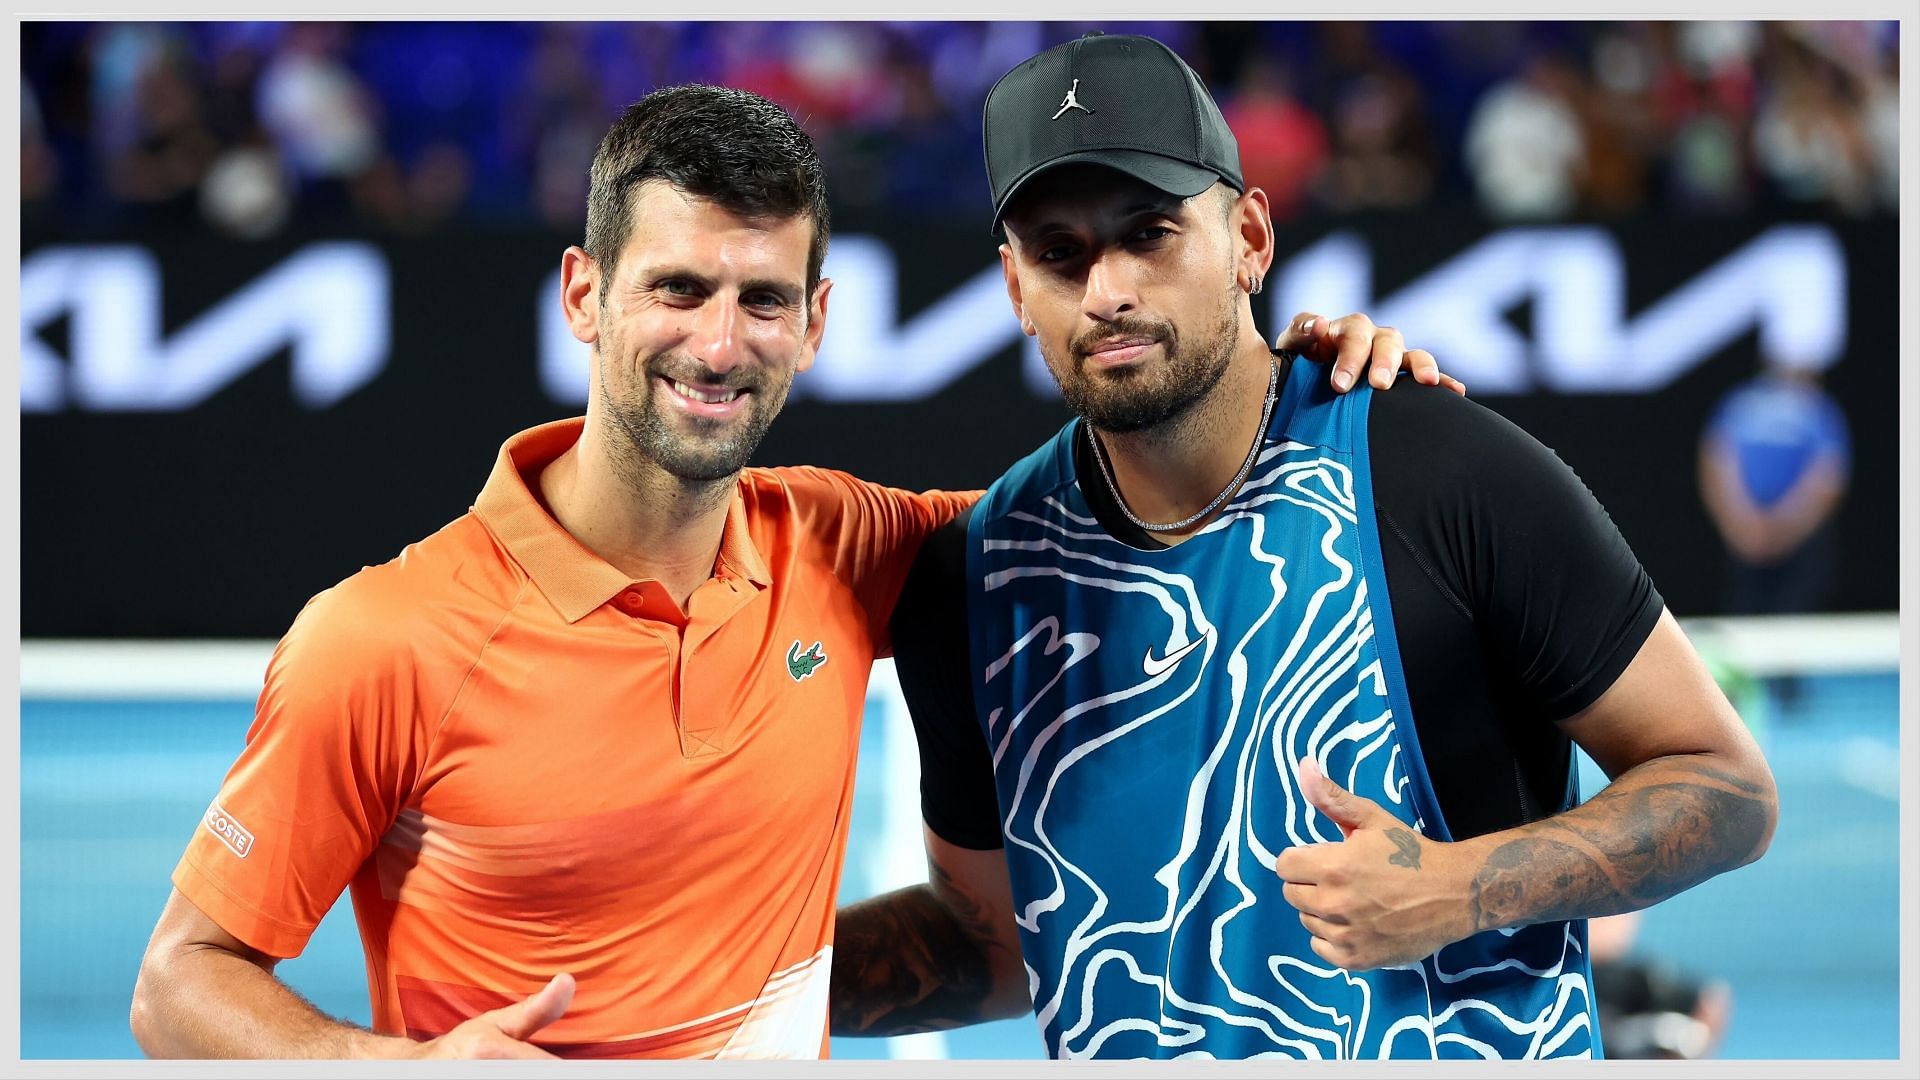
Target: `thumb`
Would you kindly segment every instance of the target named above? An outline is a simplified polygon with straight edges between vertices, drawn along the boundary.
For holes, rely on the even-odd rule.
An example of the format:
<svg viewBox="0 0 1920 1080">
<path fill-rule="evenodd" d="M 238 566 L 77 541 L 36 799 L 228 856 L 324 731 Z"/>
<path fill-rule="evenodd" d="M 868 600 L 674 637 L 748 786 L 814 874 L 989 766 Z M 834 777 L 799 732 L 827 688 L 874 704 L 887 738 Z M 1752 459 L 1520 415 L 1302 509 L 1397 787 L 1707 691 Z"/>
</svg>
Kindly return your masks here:
<svg viewBox="0 0 1920 1080">
<path fill-rule="evenodd" d="M 557 1020 L 568 1009 L 575 992 L 575 981 L 570 974 L 562 973 L 556 975 L 539 991 L 520 1002 L 491 1011 L 485 1015 L 502 1033 L 516 1040 L 527 1041 L 535 1033 Z"/>
<path fill-rule="evenodd" d="M 1309 758 L 1301 766 L 1301 792 L 1313 806 L 1335 822 L 1341 828 L 1343 836 L 1349 836 L 1357 829 L 1378 823 L 1382 816 L 1391 816 L 1373 801 L 1347 791 L 1326 777 L 1315 759 Z"/>
</svg>

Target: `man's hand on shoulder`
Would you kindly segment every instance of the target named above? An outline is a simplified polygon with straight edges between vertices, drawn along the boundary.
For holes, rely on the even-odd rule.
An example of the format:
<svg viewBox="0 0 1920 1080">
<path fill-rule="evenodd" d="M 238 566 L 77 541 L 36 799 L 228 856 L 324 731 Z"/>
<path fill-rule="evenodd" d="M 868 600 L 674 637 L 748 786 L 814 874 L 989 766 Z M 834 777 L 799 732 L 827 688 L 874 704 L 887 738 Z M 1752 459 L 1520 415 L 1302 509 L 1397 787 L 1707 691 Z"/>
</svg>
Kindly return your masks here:
<svg viewBox="0 0 1920 1080">
<path fill-rule="evenodd" d="M 1331 321 L 1309 311 L 1297 314 L 1274 343 L 1274 349 L 1292 352 L 1318 363 L 1332 363 L 1331 383 L 1339 393 L 1351 389 L 1371 360 L 1370 383 L 1377 389 L 1389 389 L 1402 368 L 1410 371 L 1417 383 L 1443 387 L 1463 396 L 1467 390 L 1462 382 L 1439 371 L 1435 358 L 1424 349 L 1408 350 L 1402 334 L 1393 327 L 1376 326 L 1367 315 L 1356 313 Z"/>
</svg>

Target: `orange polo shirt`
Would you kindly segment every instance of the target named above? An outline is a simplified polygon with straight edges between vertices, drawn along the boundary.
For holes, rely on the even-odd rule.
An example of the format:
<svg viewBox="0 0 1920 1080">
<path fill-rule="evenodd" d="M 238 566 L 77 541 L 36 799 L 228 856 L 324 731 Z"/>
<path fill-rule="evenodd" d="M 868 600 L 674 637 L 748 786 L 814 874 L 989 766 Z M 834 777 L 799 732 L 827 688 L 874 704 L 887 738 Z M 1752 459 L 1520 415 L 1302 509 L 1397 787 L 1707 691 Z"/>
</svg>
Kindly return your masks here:
<svg viewBox="0 0 1920 1080">
<path fill-rule="evenodd" d="M 366 956 L 375 1030 L 426 1040 L 483 1011 L 521 999 L 564 970 L 578 979 L 571 1009 L 534 1040 L 561 1057 L 812 1057 L 824 1055 L 831 939 L 870 661 L 887 653 L 888 616 L 920 541 L 977 495 L 901 492 L 821 468 L 746 469 L 732 499 L 713 576 L 694 591 L 683 615 L 656 581 L 631 579 L 578 544 L 535 499 L 537 473 L 579 438 L 578 419 L 538 427 L 509 439 L 471 512 L 382 565 L 368 568 L 310 600 L 275 651 L 247 742 L 173 874 L 174 886 L 235 937 L 272 956 L 294 957 L 344 888 L 350 888 Z"/>
</svg>

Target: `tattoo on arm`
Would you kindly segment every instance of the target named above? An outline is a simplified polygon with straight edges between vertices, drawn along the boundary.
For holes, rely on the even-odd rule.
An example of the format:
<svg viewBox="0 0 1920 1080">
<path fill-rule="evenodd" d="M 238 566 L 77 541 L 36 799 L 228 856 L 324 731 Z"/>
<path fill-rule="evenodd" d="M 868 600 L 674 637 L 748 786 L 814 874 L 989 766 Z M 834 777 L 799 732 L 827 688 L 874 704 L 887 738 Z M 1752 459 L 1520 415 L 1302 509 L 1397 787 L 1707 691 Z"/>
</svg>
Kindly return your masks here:
<svg viewBox="0 0 1920 1080">
<path fill-rule="evenodd" d="M 982 1021 L 982 1008 L 993 988 L 992 950 L 999 947 L 984 909 L 956 888 L 937 864 L 932 866 L 933 883 L 899 890 L 843 908 L 837 918 L 830 990 L 831 1032 L 843 1036 L 890 1036 L 955 1027 Z"/>
<path fill-rule="evenodd" d="M 1708 765 L 1667 759 L 1657 772 L 1632 780 L 1632 769 L 1581 807 L 1516 830 L 1521 834 L 1493 849 L 1470 884 L 1470 906 L 1476 930 L 1608 915 L 1648 906 L 1753 858 L 1769 828 L 1773 801 L 1761 786 Z"/>
</svg>

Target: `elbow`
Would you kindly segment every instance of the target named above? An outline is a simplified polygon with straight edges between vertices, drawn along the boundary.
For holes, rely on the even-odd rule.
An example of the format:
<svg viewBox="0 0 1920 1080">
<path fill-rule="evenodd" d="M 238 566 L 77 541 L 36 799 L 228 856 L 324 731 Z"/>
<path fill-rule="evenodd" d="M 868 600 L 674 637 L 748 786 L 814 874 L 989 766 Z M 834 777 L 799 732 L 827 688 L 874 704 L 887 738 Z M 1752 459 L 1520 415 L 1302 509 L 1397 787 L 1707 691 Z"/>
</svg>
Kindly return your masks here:
<svg viewBox="0 0 1920 1080">
<path fill-rule="evenodd" d="M 981 1010 L 981 1021 L 995 1021 L 1033 1015 L 1033 1001 L 1027 972 L 1017 941 L 1008 946 L 1004 943 L 995 949 L 992 988 Z"/>
<path fill-rule="evenodd" d="M 1765 809 L 1764 828 L 1760 839 L 1755 848 L 1752 859 L 1759 859 L 1769 848 L 1778 823 L 1778 799 L 1771 772 L 1764 772 L 1766 795 L 1764 805 Z"/>
<path fill-rule="evenodd" d="M 141 1050 L 148 1058 L 163 1058 L 176 1056 L 168 1051 L 169 1043 L 164 1004 L 167 962 L 150 947 L 142 960 L 133 991 L 129 1015 L 130 1030 Z"/>
<path fill-rule="evenodd" d="M 1023 973 L 1016 986 L 1004 982 L 990 995 L 982 1010 L 982 1021 L 995 1021 L 1033 1015 L 1032 999 Z"/>
<path fill-rule="evenodd" d="M 1756 755 L 1756 760 L 1746 779 L 1753 789 L 1747 814 L 1750 818 L 1751 841 L 1744 855 L 1736 865 L 1743 866 L 1759 860 L 1769 848 L 1778 824 L 1778 794 L 1773 774 L 1765 762 Z"/>
<path fill-rule="evenodd" d="M 129 1016 L 129 1026 L 134 1039 L 143 1053 L 150 1057 L 157 1056 L 157 1036 L 153 986 L 155 981 L 150 974 L 151 956 L 143 960 L 133 991 Z"/>
</svg>

